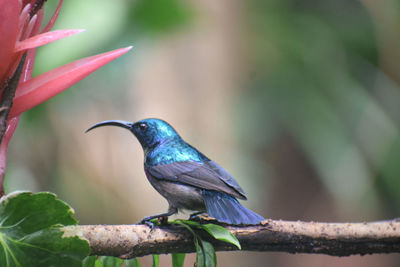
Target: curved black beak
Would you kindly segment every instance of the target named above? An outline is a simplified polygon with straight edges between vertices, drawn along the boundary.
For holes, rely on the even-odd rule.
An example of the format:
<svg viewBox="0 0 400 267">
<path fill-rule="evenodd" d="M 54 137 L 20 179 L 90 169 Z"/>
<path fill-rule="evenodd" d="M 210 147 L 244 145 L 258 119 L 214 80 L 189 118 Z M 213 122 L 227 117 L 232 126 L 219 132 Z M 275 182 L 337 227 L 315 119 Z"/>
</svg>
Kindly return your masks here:
<svg viewBox="0 0 400 267">
<path fill-rule="evenodd" d="M 128 129 L 129 130 L 131 129 L 134 123 L 133 122 L 118 120 L 106 120 L 108 121 L 103 121 L 96 124 L 92 126 L 87 130 L 84 132 L 86 133 L 95 128 L 103 126 L 117 126 Z"/>
</svg>

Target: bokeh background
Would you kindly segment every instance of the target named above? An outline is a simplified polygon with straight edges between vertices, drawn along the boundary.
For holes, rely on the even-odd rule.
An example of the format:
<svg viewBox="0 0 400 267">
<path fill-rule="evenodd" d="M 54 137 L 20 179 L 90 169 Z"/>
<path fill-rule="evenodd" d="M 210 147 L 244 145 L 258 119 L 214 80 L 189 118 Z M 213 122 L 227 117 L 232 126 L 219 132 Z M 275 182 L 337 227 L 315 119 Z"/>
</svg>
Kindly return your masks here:
<svg viewBox="0 0 400 267">
<path fill-rule="evenodd" d="M 143 157 L 140 145 L 128 131 L 113 127 L 105 127 L 86 134 L 85 130 L 94 123 L 107 119 L 137 120 L 149 117 L 158 117 L 170 121 L 185 139 L 228 170 L 248 193 L 249 199 L 244 205 L 267 217 L 275 219 L 349 222 L 390 219 L 400 215 L 400 0 L 350 0 L 251 0 L 247 1 L 119 0 L 65 0 L 55 29 L 86 28 L 86 32 L 39 49 L 35 70 L 37 74 L 79 58 L 134 44 L 134 49 L 55 98 L 24 114 L 10 146 L 6 182 L 7 190 L 53 191 L 74 207 L 81 224 L 132 224 L 144 217 L 167 209 L 167 202 L 153 190 L 143 174 Z M 372 255 L 340 258 L 317 255 L 292 255 L 284 253 L 218 252 L 219 266 L 399 266 L 399 255 Z M 50 0 L 45 5 L 51 15 L 58 1 Z M 170 256 L 162 256 L 160 266 L 170 266 Z M 186 266 L 193 266 L 194 254 L 186 258 Z M 151 258 L 144 257 L 141 264 L 149 267 Z"/>
</svg>

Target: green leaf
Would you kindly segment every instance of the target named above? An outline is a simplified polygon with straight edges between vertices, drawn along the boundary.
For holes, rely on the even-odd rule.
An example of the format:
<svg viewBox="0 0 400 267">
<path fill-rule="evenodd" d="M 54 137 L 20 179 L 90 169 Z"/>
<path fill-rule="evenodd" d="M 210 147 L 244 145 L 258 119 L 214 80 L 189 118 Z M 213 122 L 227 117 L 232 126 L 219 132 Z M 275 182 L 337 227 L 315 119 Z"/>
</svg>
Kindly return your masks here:
<svg viewBox="0 0 400 267">
<path fill-rule="evenodd" d="M 141 267 L 140 261 L 136 258 L 132 258 L 134 259 L 126 260 L 126 267 Z"/>
<path fill-rule="evenodd" d="M 176 223 L 181 225 L 185 224 L 186 225 L 193 226 L 199 228 L 201 228 L 202 225 L 199 223 L 194 221 L 188 220 L 178 219 L 170 222 L 172 223 Z"/>
<path fill-rule="evenodd" d="M 183 267 L 184 262 L 186 254 L 184 253 L 176 253 L 172 254 L 172 263 L 173 267 Z"/>
<path fill-rule="evenodd" d="M 213 224 L 201 224 L 197 222 L 188 220 L 175 220 L 170 223 L 174 223 L 185 226 L 188 229 L 194 234 L 193 230 L 189 227 L 194 227 L 200 229 L 202 229 L 206 231 L 212 236 L 216 239 L 230 243 L 236 246 L 240 249 L 241 249 L 241 247 L 240 243 L 234 235 L 227 229 L 221 226 Z"/>
<path fill-rule="evenodd" d="M 191 227 L 205 230 L 212 236 L 217 239 L 234 244 L 240 248 L 240 244 L 234 235 L 228 230 L 221 226 L 212 224 L 205 224 L 203 225 L 197 222 L 185 220 L 176 220 L 172 222 L 183 226 L 189 230 L 193 234 L 194 238 L 194 242 L 196 250 L 196 258 L 195 267 L 215 267 L 217 263 L 215 250 L 212 244 L 209 242 L 201 239 L 199 235 L 197 235 Z"/>
<path fill-rule="evenodd" d="M 198 241 L 197 234 L 194 239 L 194 242 L 196 250 L 196 261 L 194 265 L 196 267 L 205 267 L 205 261 L 203 249 L 199 243 Z"/>
<path fill-rule="evenodd" d="M 199 240 L 201 241 L 202 251 L 203 249 L 204 262 L 204 266 L 207 267 L 216 267 L 217 262 L 216 261 L 216 254 L 213 246 L 210 242 L 200 239 Z"/>
<path fill-rule="evenodd" d="M 101 260 L 103 264 L 104 267 L 121 267 L 124 262 L 125 261 L 121 259 L 116 257 L 108 256 L 102 256 Z"/>
<path fill-rule="evenodd" d="M 88 241 L 79 237 L 77 232 L 72 228 L 67 229 L 61 227 L 69 225 L 74 225 L 78 222 L 72 216 L 74 212 L 71 207 L 64 202 L 56 198 L 55 194 L 44 192 L 35 194 L 30 192 L 15 192 L 0 198 L 0 266 L 82 266 L 82 261 L 90 252 Z"/>
<path fill-rule="evenodd" d="M 95 267 L 103 267 L 104 266 L 102 261 L 98 259 L 97 259 L 95 263 Z"/>
<path fill-rule="evenodd" d="M 186 220 L 176 220 L 171 223 L 175 223 L 183 226 L 193 234 L 194 238 L 194 243 L 196 251 L 196 261 L 194 265 L 196 267 L 203 267 L 205 266 L 205 262 L 203 250 L 198 241 L 199 237 L 194 231 L 191 227 L 190 224 L 193 226 L 198 227 L 200 224 Z"/>
<path fill-rule="evenodd" d="M 211 235 L 216 239 L 230 243 L 236 246 L 241 250 L 241 246 L 237 238 L 227 229 L 221 226 L 213 224 L 203 224 L 205 225 L 201 225 L 201 228 L 208 232 Z"/>
<path fill-rule="evenodd" d="M 155 254 L 152 255 L 153 258 L 152 267 L 158 267 L 159 263 L 159 255 Z"/>
<path fill-rule="evenodd" d="M 195 237 L 197 236 L 195 232 L 193 230 L 188 224 L 187 222 L 189 221 L 186 220 L 176 220 L 171 222 L 173 223 L 184 226 L 187 230 L 191 232 Z"/>
<path fill-rule="evenodd" d="M 86 257 L 83 261 L 82 267 L 95 267 L 95 263 L 98 257 L 99 256 L 90 256 Z"/>
</svg>

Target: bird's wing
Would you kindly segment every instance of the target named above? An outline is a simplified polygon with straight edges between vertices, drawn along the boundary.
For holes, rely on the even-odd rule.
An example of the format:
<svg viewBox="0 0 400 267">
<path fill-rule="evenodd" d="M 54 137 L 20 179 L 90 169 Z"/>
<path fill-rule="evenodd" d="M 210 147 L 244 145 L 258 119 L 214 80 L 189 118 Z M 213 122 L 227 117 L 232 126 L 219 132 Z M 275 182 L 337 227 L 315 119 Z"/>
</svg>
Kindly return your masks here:
<svg viewBox="0 0 400 267">
<path fill-rule="evenodd" d="M 219 191 L 223 192 L 240 199 L 246 199 L 245 193 L 242 189 L 229 173 L 216 163 L 212 161 L 201 162 L 189 161 L 185 161 L 183 162 L 177 162 L 170 164 L 159 165 L 146 168 L 151 175 L 156 178 L 176 182 L 193 186 L 204 189 Z"/>
</svg>

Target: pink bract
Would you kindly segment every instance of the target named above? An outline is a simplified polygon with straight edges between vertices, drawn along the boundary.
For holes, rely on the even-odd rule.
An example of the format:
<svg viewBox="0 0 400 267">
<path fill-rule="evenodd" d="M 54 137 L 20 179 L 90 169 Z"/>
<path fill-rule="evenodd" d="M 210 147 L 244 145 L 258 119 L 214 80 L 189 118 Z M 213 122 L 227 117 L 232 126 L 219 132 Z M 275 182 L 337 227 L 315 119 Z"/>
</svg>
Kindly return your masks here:
<svg viewBox="0 0 400 267">
<path fill-rule="evenodd" d="M 115 50 L 105 53 L 81 59 L 57 68 L 36 77 L 20 84 L 16 93 L 13 106 L 10 113 L 9 117 L 14 117 L 31 108 L 41 103 L 66 89 L 107 63 L 124 54 L 132 48 L 128 47 Z"/>
<path fill-rule="evenodd" d="M 84 31 L 79 29 L 75 30 L 62 30 L 50 31 L 54 24 L 58 16 L 63 1 L 60 0 L 55 11 L 47 25 L 41 30 L 43 18 L 43 8 L 44 0 L 0 0 L 0 93 L 7 89 L 8 82 L 13 75 L 19 63 L 23 53 L 27 53 L 25 61 L 13 102 L 7 121 L 6 130 L 0 145 L 0 195 L 4 194 L 3 183 L 6 161 L 7 146 L 18 124 L 20 114 L 56 95 L 87 76 L 94 71 L 122 55 L 131 49 L 131 47 L 118 49 L 105 53 L 81 59 L 57 68 L 42 74 L 32 79 L 32 71 L 35 59 L 36 52 L 36 48 L 49 43 L 78 33 Z"/>
</svg>

